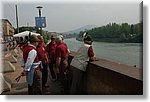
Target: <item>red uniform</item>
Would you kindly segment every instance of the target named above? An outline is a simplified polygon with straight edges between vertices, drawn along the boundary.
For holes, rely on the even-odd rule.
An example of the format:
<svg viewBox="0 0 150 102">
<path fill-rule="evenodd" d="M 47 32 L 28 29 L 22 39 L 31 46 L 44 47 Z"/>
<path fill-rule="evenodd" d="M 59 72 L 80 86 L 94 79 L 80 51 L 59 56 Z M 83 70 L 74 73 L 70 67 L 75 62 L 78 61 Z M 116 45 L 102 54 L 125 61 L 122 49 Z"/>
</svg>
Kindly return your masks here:
<svg viewBox="0 0 150 102">
<path fill-rule="evenodd" d="M 26 63 L 28 56 L 28 54 L 32 49 L 37 50 L 32 46 L 28 46 L 24 48 L 26 49 L 23 50 L 23 58 L 25 63 Z M 35 57 L 37 58 L 35 58 L 33 63 L 39 62 L 38 56 Z M 40 68 L 41 67 L 37 67 L 36 70 L 39 70 Z"/>
<path fill-rule="evenodd" d="M 39 60 L 43 62 L 42 63 L 46 64 L 47 62 L 46 57 L 46 53 L 45 48 L 43 43 L 41 44 L 37 47 L 37 52 Z"/>
<path fill-rule="evenodd" d="M 62 43 L 63 44 L 58 45 L 56 49 L 56 58 L 59 57 L 61 57 L 61 60 L 65 60 L 68 56 L 68 49 L 66 45 Z"/>
<path fill-rule="evenodd" d="M 38 44 L 37 51 L 38 57 L 40 61 L 42 61 L 43 68 L 42 71 L 42 85 L 44 88 L 47 82 L 48 73 L 47 66 L 47 60 L 45 48 L 43 43 L 42 42 L 39 46 Z"/>
<path fill-rule="evenodd" d="M 56 43 L 51 41 L 46 47 L 46 51 L 48 52 L 50 62 L 49 65 L 51 76 L 53 81 L 54 80 L 56 79 L 56 77 L 55 73 L 54 68 L 56 64 L 56 61 L 55 57 L 56 59 L 55 55 L 57 44 Z"/>
<path fill-rule="evenodd" d="M 51 60 L 55 61 L 55 57 L 56 59 L 55 55 L 57 44 L 52 42 L 50 42 L 46 47 L 46 52 L 47 50 L 50 60 Z"/>
<path fill-rule="evenodd" d="M 28 73 L 26 77 L 28 82 L 31 78 L 31 81 L 33 77 L 33 83 L 32 84 L 28 83 L 28 94 L 32 95 L 41 94 L 42 93 L 41 80 L 41 76 L 40 67 L 38 66 L 34 71 L 33 69 L 34 73 L 33 74 L 30 68 L 30 71 L 27 71 Z M 33 46 L 29 46 L 25 47 L 25 49 L 23 51 L 23 58 L 25 63 L 26 63 L 29 55 L 29 52 L 33 50 L 34 49 L 35 50 L 37 49 Z M 32 60 L 34 60 L 33 63 L 39 62 L 39 60 L 37 54 L 36 55 L 35 59 Z"/>
<path fill-rule="evenodd" d="M 59 66 L 59 70 L 60 74 L 58 74 L 60 80 L 64 88 L 64 92 L 65 92 L 69 91 L 66 89 L 68 89 L 67 84 L 67 77 L 66 72 L 67 74 L 68 59 L 68 49 L 66 45 L 62 43 L 58 45 L 56 49 L 56 58 L 61 58 L 61 60 Z"/>
<path fill-rule="evenodd" d="M 64 44 L 67 48 L 68 50 L 68 48 L 67 44 L 63 42 L 62 44 Z"/>
<path fill-rule="evenodd" d="M 88 56 L 90 57 L 94 57 L 94 52 L 92 46 L 90 46 L 88 50 Z"/>
<path fill-rule="evenodd" d="M 19 44 L 18 48 L 19 46 L 22 51 L 26 48 L 25 47 L 29 46 L 28 45 L 28 43 L 23 43 Z"/>
</svg>

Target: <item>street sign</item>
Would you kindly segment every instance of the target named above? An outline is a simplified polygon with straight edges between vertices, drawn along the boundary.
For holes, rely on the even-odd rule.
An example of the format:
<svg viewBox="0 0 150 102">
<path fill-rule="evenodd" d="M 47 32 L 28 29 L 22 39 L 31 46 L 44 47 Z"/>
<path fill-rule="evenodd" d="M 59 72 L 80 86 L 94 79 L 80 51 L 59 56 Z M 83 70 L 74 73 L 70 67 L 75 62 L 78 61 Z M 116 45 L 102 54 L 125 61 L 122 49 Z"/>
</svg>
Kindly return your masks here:
<svg viewBox="0 0 150 102">
<path fill-rule="evenodd" d="M 44 17 L 35 17 L 35 21 L 37 29 L 38 28 L 45 28 L 46 26 L 46 18 Z"/>
</svg>

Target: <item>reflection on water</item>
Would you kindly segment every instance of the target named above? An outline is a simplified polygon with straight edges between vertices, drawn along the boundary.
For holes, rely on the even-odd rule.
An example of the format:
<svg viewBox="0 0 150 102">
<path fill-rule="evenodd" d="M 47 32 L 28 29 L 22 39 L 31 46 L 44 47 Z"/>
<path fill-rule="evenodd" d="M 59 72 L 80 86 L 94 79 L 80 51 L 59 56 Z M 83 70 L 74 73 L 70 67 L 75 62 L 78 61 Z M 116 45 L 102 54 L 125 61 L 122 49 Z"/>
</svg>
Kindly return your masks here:
<svg viewBox="0 0 150 102">
<path fill-rule="evenodd" d="M 133 66 L 136 65 L 138 67 L 142 68 L 142 58 L 143 50 L 142 46 L 143 47 L 141 43 L 112 43 L 98 42 L 94 42 L 93 44 L 93 48 L 96 56 L 102 58 L 110 60 L 116 62 L 126 64 Z M 82 42 L 80 42 L 76 40 L 74 39 L 76 38 L 73 38 L 69 39 L 65 39 L 65 41 L 70 49 L 70 50 L 75 51 L 77 51 L 78 47 L 81 46 Z"/>
</svg>

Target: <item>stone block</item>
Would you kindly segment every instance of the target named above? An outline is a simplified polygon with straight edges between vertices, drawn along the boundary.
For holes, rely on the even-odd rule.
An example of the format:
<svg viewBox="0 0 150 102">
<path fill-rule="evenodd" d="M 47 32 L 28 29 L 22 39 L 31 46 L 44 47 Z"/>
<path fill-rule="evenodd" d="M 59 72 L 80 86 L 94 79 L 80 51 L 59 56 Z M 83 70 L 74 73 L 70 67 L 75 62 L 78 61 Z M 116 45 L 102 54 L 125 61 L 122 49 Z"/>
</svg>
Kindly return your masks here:
<svg viewBox="0 0 150 102">
<path fill-rule="evenodd" d="M 14 72 L 15 70 L 15 66 L 14 65 L 9 62 L 11 61 L 4 61 L 3 64 L 4 62 L 3 67 L 3 69 L 2 67 L 0 71 L 1 73 Z"/>
<path fill-rule="evenodd" d="M 11 85 L 7 82 L 3 76 L 2 72 L 1 74 L 0 72 L 0 94 L 3 92 L 10 91 L 11 87 Z"/>
<path fill-rule="evenodd" d="M 17 61 L 17 59 L 13 56 L 15 55 L 10 54 L 6 54 L 4 58 L 5 61 L 10 61 L 12 63 L 16 63 Z"/>
<path fill-rule="evenodd" d="M 14 57 L 18 57 L 18 52 L 15 48 L 11 53 Z"/>
</svg>

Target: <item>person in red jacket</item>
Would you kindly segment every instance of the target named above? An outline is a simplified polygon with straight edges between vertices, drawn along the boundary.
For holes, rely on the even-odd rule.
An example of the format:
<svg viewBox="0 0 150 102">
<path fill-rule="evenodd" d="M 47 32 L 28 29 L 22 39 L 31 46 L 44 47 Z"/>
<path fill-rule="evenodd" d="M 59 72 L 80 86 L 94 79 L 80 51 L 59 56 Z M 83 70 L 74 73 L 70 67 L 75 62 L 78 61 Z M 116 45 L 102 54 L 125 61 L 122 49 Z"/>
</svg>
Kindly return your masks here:
<svg viewBox="0 0 150 102">
<path fill-rule="evenodd" d="M 41 73 L 39 65 L 40 65 L 41 61 L 39 61 L 37 54 L 36 47 L 37 47 L 40 40 L 36 37 L 38 36 L 32 35 L 31 34 L 29 41 L 31 42 L 24 48 L 23 53 L 24 64 L 25 63 L 24 69 L 22 73 L 22 75 L 25 75 L 27 80 L 28 86 L 28 93 L 29 95 L 42 94 L 41 79 Z"/>
<path fill-rule="evenodd" d="M 61 82 L 64 88 L 64 94 L 67 94 L 68 89 L 67 86 L 67 74 L 66 76 L 67 72 L 68 60 L 68 49 L 66 45 L 64 45 L 64 42 L 63 44 L 61 36 L 58 36 L 56 40 L 57 45 L 56 52 L 56 63 L 57 77 L 59 77 L 59 79 Z"/>
<path fill-rule="evenodd" d="M 51 74 L 52 81 L 55 81 L 56 79 L 56 77 L 54 69 L 56 66 L 56 58 L 55 60 L 56 56 L 55 58 L 56 45 L 57 47 L 56 41 L 55 43 L 56 38 L 53 34 L 51 37 L 51 42 L 46 46 L 46 50 L 48 54 L 49 62 L 49 66 Z"/>
<path fill-rule="evenodd" d="M 64 37 L 61 33 L 60 36 L 62 39 L 62 43 L 67 47 L 68 51 L 69 54 L 70 52 L 70 50 L 67 45 L 64 41 Z"/>
<path fill-rule="evenodd" d="M 42 87 L 46 87 L 44 88 L 49 87 L 46 83 L 47 83 L 48 73 L 47 66 L 48 68 L 47 63 L 48 65 L 48 59 L 46 53 L 45 47 L 43 41 L 43 37 L 42 36 L 37 36 L 39 40 L 40 39 L 39 45 L 37 47 L 37 52 L 39 60 L 43 62 L 42 63 L 43 68 L 41 69 L 42 71 Z"/>
</svg>

